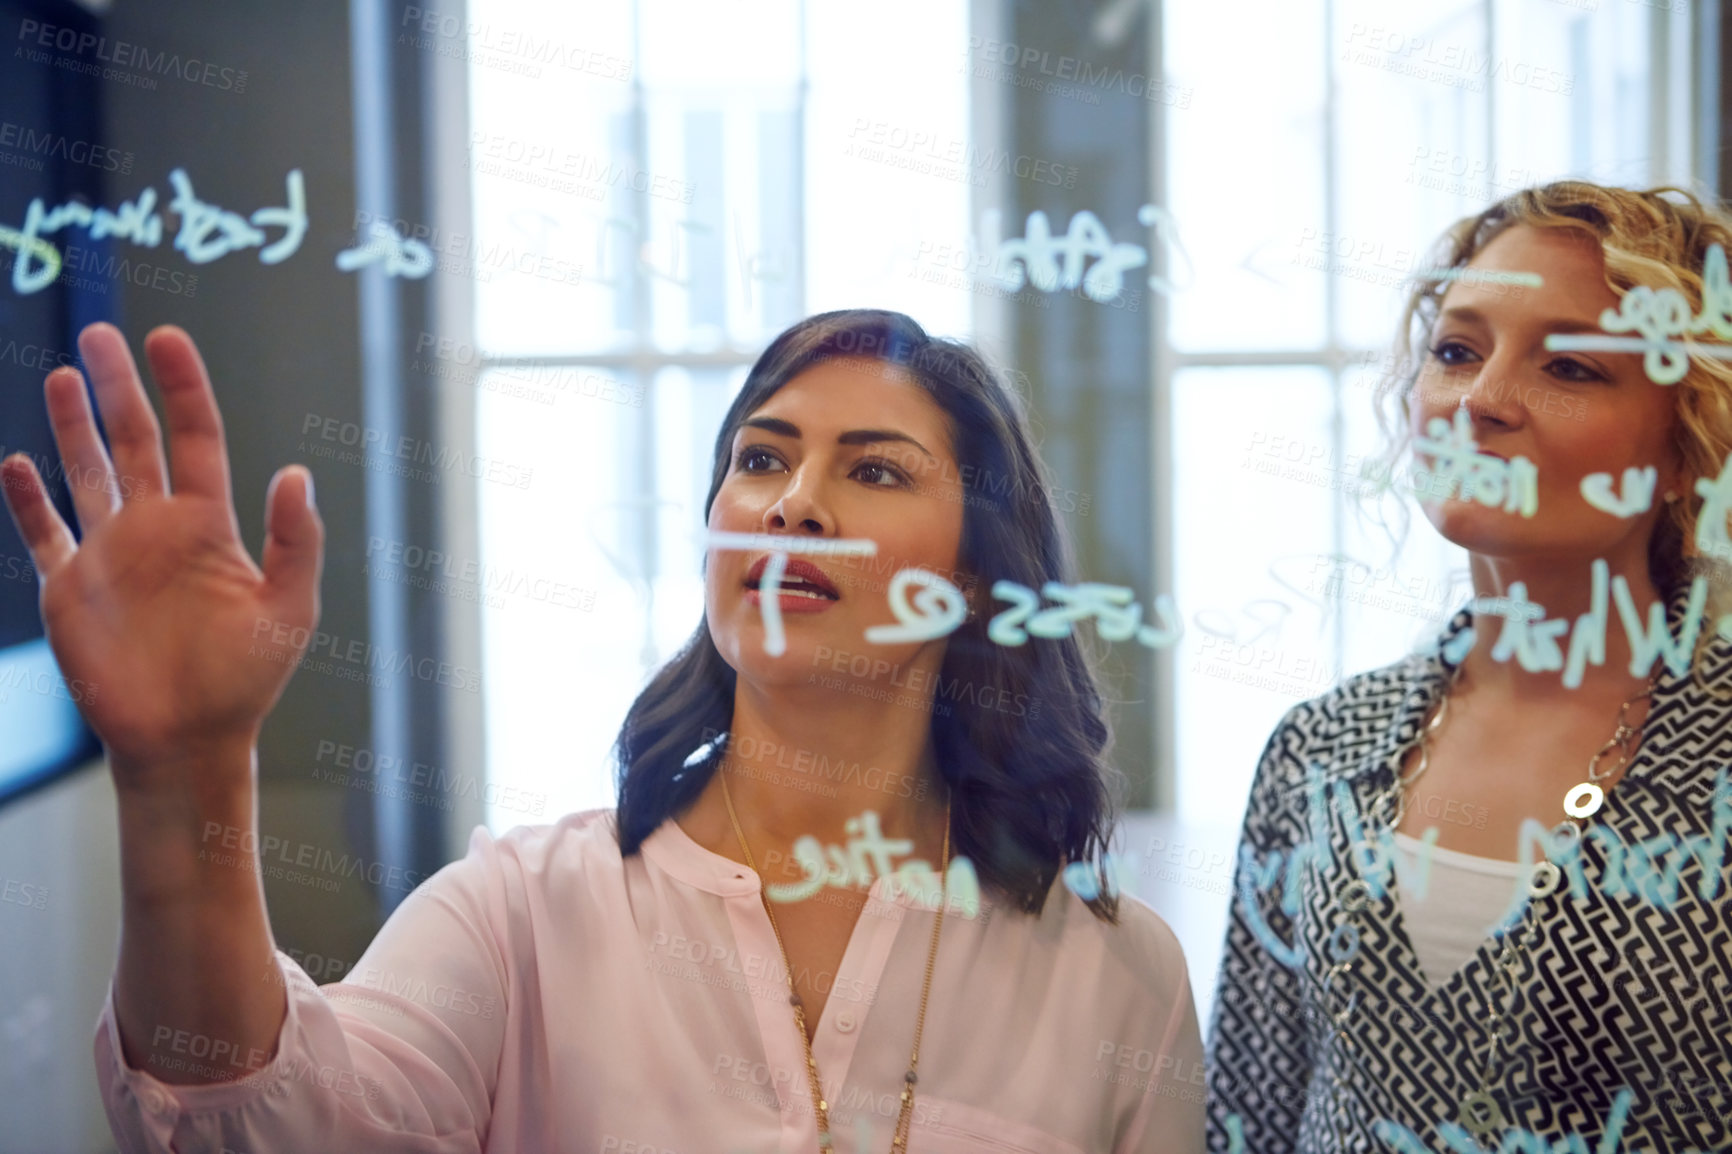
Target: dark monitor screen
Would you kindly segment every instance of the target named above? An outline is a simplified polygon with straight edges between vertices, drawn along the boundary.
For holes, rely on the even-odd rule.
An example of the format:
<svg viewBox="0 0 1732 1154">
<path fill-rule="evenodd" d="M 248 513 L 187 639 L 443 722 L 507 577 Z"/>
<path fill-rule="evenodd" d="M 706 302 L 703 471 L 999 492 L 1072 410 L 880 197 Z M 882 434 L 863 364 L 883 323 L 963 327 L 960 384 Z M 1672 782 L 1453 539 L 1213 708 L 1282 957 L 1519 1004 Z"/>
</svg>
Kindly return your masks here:
<svg viewBox="0 0 1732 1154">
<path fill-rule="evenodd" d="M 43 377 L 59 364 L 78 364 L 76 334 L 88 322 L 118 319 L 114 286 L 64 273 L 49 284 L 20 292 L 15 280 L 21 229 L 32 200 L 40 200 L 45 211 L 67 203 L 100 204 L 116 155 L 101 146 L 102 99 L 96 78 L 56 68 L 0 68 L 0 278 L 0 440 L 0 457 L 23 451 L 32 458 L 62 516 L 77 536 L 79 531 L 43 401 Z M 4 804 L 90 760 L 100 747 L 77 710 L 85 688 L 62 678 L 46 640 L 39 602 L 40 583 L 29 553 L 9 515 L 0 515 L 0 804 Z M 11 28 L 31 19 L 94 33 L 100 22 L 73 4 L 0 0 L 0 22 Z"/>
</svg>

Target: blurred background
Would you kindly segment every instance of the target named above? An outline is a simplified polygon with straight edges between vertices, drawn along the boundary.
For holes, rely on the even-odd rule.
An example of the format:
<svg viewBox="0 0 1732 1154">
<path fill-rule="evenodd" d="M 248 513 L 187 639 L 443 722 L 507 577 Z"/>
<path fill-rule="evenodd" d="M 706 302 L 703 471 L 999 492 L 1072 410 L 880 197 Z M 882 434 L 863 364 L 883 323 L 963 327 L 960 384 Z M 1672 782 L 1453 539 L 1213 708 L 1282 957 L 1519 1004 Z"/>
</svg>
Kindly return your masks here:
<svg viewBox="0 0 1732 1154">
<path fill-rule="evenodd" d="M 0 1 L 0 380 L 0 452 L 30 451 L 68 506 L 41 403 L 43 373 L 76 358 L 77 329 L 109 318 L 134 341 L 160 322 L 184 325 L 202 347 L 227 424 L 242 533 L 258 557 L 266 481 L 284 463 L 311 466 L 328 532 L 321 649 L 296 674 L 261 743 L 261 831 L 280 862 L 265 882 L 276 940 L 319 981 L 338 981 L 416 879 L 462 853 L 475 824 L 499 831 L 614 802 L 606 752 L 637 689 L 694 629 L 703 601 L 695 541 L 719 418 L 767 340 L 800 316 L 849 305 L 895 308 L 939 334 L 975 340 L 1031 405 L 1056 511 L 1076 543 L 1081 578 L 1173 598 L 1186 630 L 1175 648 L 1102 647 L 1129 813 L 1118 835 L 1128 883 L 1179 932 L 1207 1021 L 1245 792 L 1265 740 L 1287 709 L 1428 640 L 1468 593 L 1463 559 L 1410 508 L 1356 498 L 1360 463 L 1378 448 L 1370 391 L 1387 363 L 1401 291 L 1443 228 L 1519 187 L 1563 176 L 1715 194 L 1729 182 L 1721 6 L 1684 0 L 1251 0 L 1229 5 L 1132 0 L 877 0 L 873 5 L 772 0 L 440 0 L 435 4 Z M 0 1151 L 110 1150 L 89 1045 L 114 959 L 119 907 L 113 787 L 42 638 L 35 574 L 9 520 L 0 523 Z M 1044 228 L 1084 257 L 1143 255 L 1116 295 L 1005 276 L 999 246 Z"/>
</svg>

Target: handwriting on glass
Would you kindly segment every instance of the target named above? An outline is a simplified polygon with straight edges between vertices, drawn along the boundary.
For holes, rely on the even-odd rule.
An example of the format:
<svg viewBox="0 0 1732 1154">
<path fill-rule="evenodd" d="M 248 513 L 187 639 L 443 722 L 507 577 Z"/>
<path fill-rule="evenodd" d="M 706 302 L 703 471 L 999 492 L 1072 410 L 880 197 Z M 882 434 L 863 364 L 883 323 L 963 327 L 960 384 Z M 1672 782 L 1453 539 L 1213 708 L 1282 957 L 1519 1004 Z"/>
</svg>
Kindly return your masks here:
<svg viewBox="0 0 1732 1154">
<path fill-rule="evenodd" d="M 1256 898 L 1272 888 L 1285 867 L 1280 907 L 1289 919 L 1297 917 L 1302 899 L 1302 874 L 1309 863 L 1321 869 L 1333 859 L 1327 814 L 1331 806 L 1343 815 L 1352 860 L 1372 900 L 1382 900 L 1391 879 L 1398 877 L 1421 899 L 1428 888 L 1430 859 L 1437 835 L 1437 826 L 1428 829 L 1419 849 L 1410 860 L 1395 843 L 1387 823 L 1380 824 L 1375 842 L 1367 842 L 1356 805 L 1346 783 L 1338 779 L 1329 783 L 1334 800 L 1326 798 L 1323 766 L 1313 761 L 1307 766 L 1309 840 L 1285 850 L 1275 849 L 1262 856 L 1248 842 L 1240 845 L 1237 899 L 1251 933 L 1270 954 L 1288 968 L 1299 969 L 1304 965 L 1303 948 L 1297 940 L 1291 947 L 1282 942 L 1269 925 Z M 1331 945 L 1333 960 L 1340 963 L 1351 958 L 1359 946 L 1356 938 L 1338 951 Z"/>
<path fill-rule="evenodd" d="M 1598 321 L 1606 333 L 1638 333 L 1635 338 L 1550 334 L 1544 343 L 1547 350 L 1579 349 L 1585 351 L 1644 352 L 1644 370 L 1653 384 L 1674 385 L 1687 373 L 1690 356 L 1732 357 L 1732 349 L 1686 345 L 1675 338 L 1711 333 L 1721 341 L 1732 339 L 1732 292 L 1725 253 L 1720 244 L 1710 245 L 1704 260 L 1701 311 L 1692 317 L 1689 301 L 1677 289 L 1636 285 L 1625 292 L 1617 309 L 1604 309 Z"/>
<path fill-rule="evenodd" d="M 1543 287 L 1542 275 L 1531 272 L 1512 272 L 1451 267 L 1447 268 L 1433 268 L 1422 270 L 1414 275 L 1414 281 L 1454 281 L 1468 283 L 1507 284 L 1523 287 Z"/>
<path fill-rule="evenodd" d="M 1599 882 L 1602 894 L 1627 901 L 1635 899 L 1670 913 L 1685 896 L 1680 886 L 1683 872 L 1693 861 L 1702 867 L 1696 894 L 1704 901 L 1718 897 L 1732 833 L 1732 788 L 1724 765 L 1715 778 L 1710 833 L 1683 835 L 1668 830 L 1637 842 L 1625 843 L 1616 831 L 1604 825 L 1593 825 L 1584 836 L 1562 835 L 1531 818 L 1524 819 L 1518 834 L 1518 860 L 1524 868 L 1535 865 L 1534 848 L 1542 848 L 1545 858 L 1558 868 L 1558 880 L 1568 879 L 1571 898 L 1578 906 L 1591 900 L 1581 848 L 1590 841 L 1602 847 L 1607 857 Z M 1500 933 L 1518 924 L 1528 895 L 1528 870 L 1523 870 L 1499 928 Z"/>
<path fill-rule="evenodd" d="M 1102 893 L 1101 877 L 1104 873 L 1106 881 L 1105 892 L 1114 898 L 1127 887 L 1126 883 L 1130 872 L 1125 858 L 1117 854 L 1109 853 L 1104 855 L 1099 869 L 1087 861 L 1071 862 L 1062 871 L 1064 885 L 1084 901 L 1092 901 Z"/>
<path fill-rule="evenodd" d="M 648 236 L 635 246 L 635 266 L 642 273 L 682 288 L 690 289 L 691 281 L 689 254 L 692 248 L 691 234 L 713 234 L 712 225 L 687 219 L 670 222 L 676 231 L 667 247 L 668 259 L 658 264 L 654 258 L 655 242 Z M 749 254 L 747 238 L 739 214 L 735 212 L 733 233 L 743 299 L 749 309 L 752 304 L 752 282 L 776 283 L 788 280 L 795 270 L 796 255 L 786 243 L 773 254 L 764 248 Z M 596 284 L 617 287 L 623 282 L 611 269 L 608 240 L 616 232 L 624 234 L 628 244 L 636 241 L 643 229 L 636 220 L 614 216 L 600 219 L 597 239 Z"/>
<path fill-rule="evenodd" d="M 381 221 L 372 221 L 369 242 L 338 253 L 335 266 L 346 273 L 371 264 L 382 264 L 385 275 L 423 278 L 433 270 L 434 261 L 430 248 L 420 240 L 403 237 L 394 226 Z"/>
<path fill-rule="evenodd" d="M 1504 510 L 1532 518 L 1537 510 L 1537 471 L 1532 461 L 1519 455 L 1506 461 L 1479 452 L 1473 436 L 1471 420 L 1465 409 L 1457 408 L 1451 421 L 1435 416 L 1427 423 L 1427 437 L 1414 438 L 1414 451 L 1433 458 L 1433 470 L 1414 469 L 1413 484 L 1416 491 L 1433 497 L 1446 498 L 1456 495 L 1458 485 L 1461 499 L 1495 507 L 1501 504 Z"/>
<path fill-rule="evenodd" d="M 1695 492 L 1704 498 L 1704 504 L 1698 516 L 1695 542 L 1698 549 L 1705 554 L 1723 561 L 1732 561 L 1732 539 L 1728 539 L 1727 526 L 1728 516 L 1732 511 L 1732 455 L 1729 455 L 1716 479 L 1699 478 L 1694 484 Z M 1722 636 L 1732 639 L 1723 620 L 1720 627 Z"/>
<path fill-rule="evenodd" d="M 1657 470 L 1655 466 L 1625 468 L 1622 477 L 1622 497 L 1614 492 L 1612 474 L 1603 472 L 1592 473 L 1583 477 L 1580 486 L 1583 497 L 1593 507 L 1617 517 L 1626 518 L 1638 515 L 1650 509 L 1657 482 Z"/>
<path fill-rule="evenodd" d="M 1576 619 L 1573 628 L 1567 619 L 1545 619 L 1543 608 L 1528 600 L 1525 583 L 1513 582 L 1506 598 L 1485 601 L 1486 614 L 1503 617 L 1503 626 L 1491 656 L 1498 661 L 1508 661 L 1512 655 L 1529 672 L 1564 670 L 1562 684 L 1568 688 L 1579 688 L 1586 664 L 1604 665 L 1609 618 L 1608 589 L 1609 567 L 1604 559 L 1596 559 L 1590 566 L 1590 609 Z M 1699 575 L 1692 579 L 1682 634 L 1674 639 L 1667 622 L 1664 601 L 1650 602 L 1646 630 L 1624 576 L 1610 581 L 1610 590 L 1631 648 L 1630 673 L 1642 677 L 1659 657 L 1675 675 L 1685 672 L 1697 638 L 1707 595 L 1706 576 Z M 1567 661 L 1559 648 L 1559 639 L 1570 630 L 1570 646 Z M 1717 629 L 1725 636 L 1732 622 L 1732 615 L 1722 618 Z"/>
<path fill-rule="evenodd" d="M 303 172 L 294 168 L 285 175 L 286 205 L 261 207 L 246 216 L 200 199 L 186 170 L 177 168 L 168 175 L 175 194 L 165 208 L 180 218 L 172 246 L 194 264 L 206 264 L 243 249 L 257 247 L 261 264 L 277 265 L 298 251 L 309 231 Z M 112 236 L 140 247 L 156 248 L 163 240 L 164 226 L 155 189 L 149 188 L 112 210 L 69 201 L 50 210 L 39 197 L 29 202 L 21 229 L 0 226 L 0 247 L 17 251 L 10 283 L 21 296 L 41 291 L 56 280 L 63 265 L 59 251 L 48 237 L 70 226 L 88 229 L 92 241 Z M 432 253 L 422 241 L 404 238 L 390 225 L 374 221 L 369 240 L 336 255 L 336 268 L 346 272 L 376 264 L 389 276 L 425 277 L 434 268 Z M 274 240 L 268 230 L 281 230 Z"/>
<path fill-rule="evenodd" d="M 1009 291 L 1019 291 L 1026 282 L 1042 292 L 1081 289 L 1088 298 L 1101 303 L 1115 299 L 1123 289 L 1125 272 L 1148 265 L 1149 253 L 1142 245 L 1114 241 L 1097 215 L 1085 209 L 1074 214 L 1064 235 L 1054 237 L 1051 221 L 1043 210 L 1031 212 L 1025 221 L 1025 236 L 998 238 L 1002 220 L 999 210 L 988 210 L 982 217 L 982 249 L 997 253 L 994 265 L 997 282 Z M 1175 252 L 1185 255 L 1175 233 L 1171 216 L 1156 205 L 1143 205 L 1138 212 L 1139 222 L 1165 237 Z M 1147 278 L 1150 287 L 1170 294 L 1176 286 L 1159 275 Z M 1091 257 L 1096 263 L 1084 270 Z"/>
<path fill-rule="evenodd" d="M 1074 623 L 1092 618 L 1103 641 L 1125 641 L 1134 637 L 1139 643 L 1156 649 L 1176 644 L 1183 634 L 1183 624 L 1169 595 L 1161 594 L 1154 600 L 1162 625 L 1138 625 L 1143 611 L 1130 588 L 1096 583 L 1072 585 L 1047 581 L 1040 593 L 1059 605 L 1040 610 L 1040 599 L 1032 588 L 1004 579 L 992 585 L 992 598 L 1013 603 L 1011 608 L 996 615 L 989 624 L 988 635 L 992 641 L 1005 646 L 1021 646 L 1032 636 L 1050 639 L 1068 636 Z"/>
<path fill-rule="evenodd" d="M 1025 645 L 1030 636 L 1052 639 L 1068 636 L 1074 623 L 1092 618 L 1103 641 L 1132 640 L 1155 649 L 1175 645 L 1185 631 L 1170 596 L 1162 594 L 1154 600 L 1161 625 L 1141 624 L 1142 609 L 1130 588 L 1096 583 L 1070 585 L 1048 581 L 1040 592 L 1058 605 L 1041 609 L 1041 598 L 1032 588 L 1002 579 L 992 587 L 992 597 L 1012 604 L 989 621 L 988 637 L 996 643 L 1009 646 Z M 930 640 L 949 635 L 966 620 L 967 600 L 959 587 L 936 573 L 912 567 L 897 571 L 888 588 L 889 605 L 898 624 L 870 626 L 864 635 L 872 643 Z M 700 530 L 696 537 L 711 548 L 735 550 L 762 549 L 772 554 L 760 584 L 760 607 L 766 622 L 766 651 L 777 657 L 786 651 L 779 606 L 770 583 L 772 566 L 778 579 L 784 570 L 787 553 L 875 555 L 877 546 L 871 539 L 796 538 L 783 535 Z M 910 599 L 909 586 L 920 586 Z"/>
<path fill-rule="evenodd" d="M 895 625 L 880 625 L 867 627 L 864 639 L 874 643 L 891 643 L 901 641 L 922 641 L 946 636 L 961 625 L 967 614 L 967 601 L 961 590 L 945 578 L 929 571 L 905 567 L 892 578 L 887 593 L 892 611 L 899 623 Z M 911 606 L 908 595 L 909 585 L 920 585 Z"/>
<path fill-rule="evenodd" d="M 247 218 L 198 199 L 185 170 L 176 168 L 169 175 L 176 195 L 167 207 L 181 218 L 173 246 L 195 264 L 207 263 L 242 248 L 260 247 L 260 263 L 277 264 L 297 251 L 308 231 L 303 176 L 298 168 L 286 174 L 287 206 L 259 208 Z M 40 197 L 28 204 L 22 229 L 0 228 L 0 245 L 18 251 L 11 278 L 13 290 L 24 296 L 41 290 L 56 280 L 62 264 L 59 252 L 47 237 L 71 225 L 88 229 L 93 240 L 112 236 L 142 247 L 157 247 L 163 237 L 163 220 L 156 206 L 156 190 L 149 188 L 112 211 L 71 201 L 48 210 Z M 265 228 L 282 228 L 282 235 L 268 245 Z"/>
<path fill-rule="evenodd" d="M 769 534 L 705 530 L 698 531 L 697 538 L 710 548 L 730 550 L 764 549 L 771 553 L 760 581 L 759 606 L 765 622 L 765 651 L 771 656 L 780 656 L 787 650 L 780 606 L 780 584 L 785 572 L 789 552 L 835 555 L 876 555 L 877 543 L 870 539 L 821 539 L 785 537 Z"/>
<path fill-rule="evenodd" d="M 910 859 L 893 868 L 890 857 L 912 853 L 914 843 L 909 839 L 888 839 L 883 836 L 876 811 L 869 810 L 845 823 L 844 830 L 851 836 L 846 846 L 823 846 L 815 836 L 804 835 L 793 845 L 793 858 L 805 869 L 807 877 L 801 882 L 768 884 L 765 889 L 772 901 L 791 902 L 809 899 L 826 885 L 842 887 L 869 887 L 878 876 L 886 879 L 893 893 L 906 892 L 917 902 L 934 909 L 943 901 L 947 881 L 950 904 L 957 906 L 965 917 L 977 917 L 980 899 L 977 876 L 970 860 L 964 855 L 953 856 L 944 879 L 923 859 Z"/>
<path fill-rule="evenodd" d="M 1589 1154 L 1588 1138 L 1577 1130 L 1561 1136 L 1552 1130 L 1542 1133 L 1512 1127 L 1504 1130 L 1497 1149 L 1500 1153 L 1520 1151 L 1556 1151 L 1571 1154 Z M 1625 1149 L 1622 1138 L 1633 1098 L 1633 1090 L 1623 1086 L 1616 1094 L 1608 1115 L 1605 1128 L 1593 1150 L 1597 1154 L 1607 1154 Z M 1390 1144 L 1397 1154 L 1430 1154 L 1432 1148 L 1409 1128 L 1391 1119 L 1381 1118 L 1373 1125 L 1373 1132 L 1378 1138 Z M 1438 1124 L 1438 1135 L 1453 1154 L 1489 1154 L 1473 1135 L 1457 1122 L 1445 1120 Z M 1679 1154 L 1710 1154 L 1693 1147 Z"/>
</svg>

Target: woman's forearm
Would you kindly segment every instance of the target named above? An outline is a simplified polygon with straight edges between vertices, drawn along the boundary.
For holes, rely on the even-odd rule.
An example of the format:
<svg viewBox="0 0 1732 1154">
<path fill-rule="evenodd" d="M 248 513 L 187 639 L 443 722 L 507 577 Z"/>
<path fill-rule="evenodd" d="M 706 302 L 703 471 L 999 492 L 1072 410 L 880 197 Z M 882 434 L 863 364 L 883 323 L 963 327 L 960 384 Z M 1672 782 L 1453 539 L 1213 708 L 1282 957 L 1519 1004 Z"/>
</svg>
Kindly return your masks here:
<svg viewBox="0 0 1732 1154">
<path fill-rule="evenodd" d="M 160 774 L 166 780 L 220 783 L 209 787 L 133 788 L 118 792 L 123 908 L 115 991 L 115 1013 L 127 1063 L 169 1084 L 197 1084 L 241 1077 L 270 1063 L 286 1012 L 286 993 L 279 983 L 266 980 L 277 964 L 260 878 L 254 779 L 255 748 L 251 742 L 190 756 L 199 763 Z M 128 766 L 116 779 L 148 782 L 159 775 Z"/>
</svg>

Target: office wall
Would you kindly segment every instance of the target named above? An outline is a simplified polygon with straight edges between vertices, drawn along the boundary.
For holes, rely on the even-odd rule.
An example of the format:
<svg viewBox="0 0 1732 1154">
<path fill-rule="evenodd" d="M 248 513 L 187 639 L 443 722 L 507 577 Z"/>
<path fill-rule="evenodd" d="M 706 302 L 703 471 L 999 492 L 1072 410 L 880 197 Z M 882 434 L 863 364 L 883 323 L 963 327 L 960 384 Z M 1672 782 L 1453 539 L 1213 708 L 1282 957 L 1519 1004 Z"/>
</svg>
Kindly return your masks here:
<svg viewBox="0 0 1732 1154">
<path fill-rule="evenodd" d="M 105 142 L 135 155 L 132 173 L 111 178 L 109 205 L 154 187 L 161 207 L 174 196 L 169 171 L 184 168 L 201 200 L 240 213 L 285 203 L 285 173 L 303 171 L 310 225 L 300 251 L 279 265 L 263 265 L 249 249 L 195 266 L 168 239 L 179 219 L 166 214 L 163 244 L 116 254 L 183 274 L 179 279 L 96 271 L 117 299 L 123 328 L 142 361 L 142 338 L 155 324 L 176 323 L 194 335 L 213 378 L 229 441 L 236 506 L 245 545 L 255 560 L 261 556 L 266 485 L 275 469 L 297 460 L 312 466 L 328 535 L 321 628 L 344 638 L 368 636 L 369 590 L 362 572 L 366 543 L 366 470 L 327 463 L 295 449 L 306 414 L 360 420 L 359 279 L 333 269 L 331 255 L 354 236 L 355 185 L 348 4 L 335 0 L 282 5 L 121 1 L 106 15 L 106 36 L 218 66 L 195 80 L 157 74 L 155 88 L 113 81 L 103 86 Z M 114 788 L 101 763 L 0 813 L 0 876 L 46 890 L 45 905 L 0 903 L 0 1152 L 90 1151 L 112 1149 L 96 1090 L 90 1040 L 112 968 L 120 923 Z M 261 832 L 285 841 L 368 855 L 374 829 L 371 796 L 314 778 L 314 744 L 322 736 L 369 733 L 370 696 L 357 682 L 300 671 L 291 682 L 261 739 Z M 279 947 L 351 961 L 359 956 L 380 922 L 378 902 L 364 881 L 347 877 L 334 892 L 266 877 L 267 900 Z"/>
</svg>

